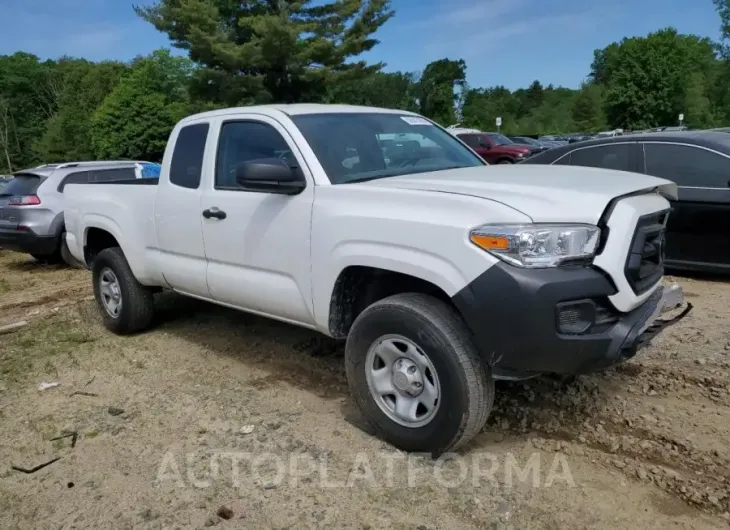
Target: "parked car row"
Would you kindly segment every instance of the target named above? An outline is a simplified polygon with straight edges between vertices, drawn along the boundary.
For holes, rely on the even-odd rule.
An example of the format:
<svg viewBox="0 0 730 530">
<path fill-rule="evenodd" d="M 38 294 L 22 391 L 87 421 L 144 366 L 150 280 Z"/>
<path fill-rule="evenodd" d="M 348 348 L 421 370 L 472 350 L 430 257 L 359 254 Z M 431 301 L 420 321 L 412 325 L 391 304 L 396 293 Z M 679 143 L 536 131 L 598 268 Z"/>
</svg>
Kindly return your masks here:
<svg viewBox="0 0 730 530">
<path fill-rule="evenodd" d="M 17 172 L 0 187 L 0 248 L 28 253 L 38 260 L 50 263 L 65 262 L 70 265 L 74 264 L 65 242 L 64 205 L 64 192 L 66 185 L 74 183 L 94 183 L 159 177 L 159 164 L 141 161 L 84 161 L 56 164 L 46 164 Z"/>
<path fill-rule="evenodd" d="M 461 140 L 474 150 L 482 159 L 491 164 L 513 164 L 524 160 L 537 153 L 542 152 L 546 148 L 526 143 L 518 143 L 507 137 L 499 133 L 493 132 L 484 132 L 477 129 L 460 128 L 452 127 L 447 129 L 452 134 Z"/>
<path fill-rule="evenodd" d="M 525 160 L 525 164 L 580 166 L 626 171 L 660 177 L 673 181 L 678 185 L 678 197 L 668 218 L 666 244 L 666 266 L 672 269 L 730 273 L 730 150 L 730 135 L 722 132 L 706 131 L 669 131 L 602 138 L 557 148 Z M 603 173 L 586 172 L 585 178 L 604 178 Z"/>
</svg>

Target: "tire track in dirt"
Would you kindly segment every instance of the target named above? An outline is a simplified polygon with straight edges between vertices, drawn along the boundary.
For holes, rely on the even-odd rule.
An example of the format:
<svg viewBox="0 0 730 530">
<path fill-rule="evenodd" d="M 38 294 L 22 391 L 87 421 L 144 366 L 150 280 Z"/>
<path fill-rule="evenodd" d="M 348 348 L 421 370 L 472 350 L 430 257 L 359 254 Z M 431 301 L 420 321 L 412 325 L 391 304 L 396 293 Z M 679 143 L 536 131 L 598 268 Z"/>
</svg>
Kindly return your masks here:
<svg viewBox="0 0 730 530">
<path fill-rule="evenodd" d="M 657 487 L 676 496 L 688 504 L 709 512 L 730 518 L 730 493 L 730 458 L 716 449 L 702 448 L 685 436 L 691 432 L 680 433 L 683 423 L 674 409 L 667 412 L 667 407 L 661 404 L 647 405 L 644 397 L 612 392 L 606 388 L 618 379 L 627 391 L 632 387 L 625 384 L 624 377 L 610 372 L 601 376 L 588 376 L 569 383 L 563 383 L 540 378 L 519 384 L 508 385 L 500 392 L 487 428 L 508 430 L 523 435 L 538 434 L 532 441 L 536 447 L 588 455 L 601 464 L 618 469 L 630 477 L 653 484 Z M 669 370 L 647 371 L 632 368 L 628 371 L 634 375 L 630 384 L 643 389 L 658 376 L 699 387 L 725 388 L 724 381 L 715 377 L 696 375 L 687 376 Z M 710 400 L 713 394 L 703 393 L 694 396 Z M 730 421 L 730 411 L 723 408 L 722 414 Z M 644 412 L 643 405 L 650 411 Z"/>
<path fill-rule="evenodd" d="M 692 399 L 696 397 L 702 397 L 714 403 L 730 407 L 730 374 L 727 370 L 713 369 L 710 374 L 685 371 L 679 372 L 675 369 L 669 369 L 663 366 L 639 364 L 619 365 L 615 370 L 624 380 L 633 381 L 637 376 L 641 377 L 642 384 L 641 389 L 646 395 L 655 395 L 661 392 L 678 395 L 685 392 L 685 397 Z M 723 369 L 730 367 L 730 362 L 725 361 L 720 365 Z"/>
</svg>

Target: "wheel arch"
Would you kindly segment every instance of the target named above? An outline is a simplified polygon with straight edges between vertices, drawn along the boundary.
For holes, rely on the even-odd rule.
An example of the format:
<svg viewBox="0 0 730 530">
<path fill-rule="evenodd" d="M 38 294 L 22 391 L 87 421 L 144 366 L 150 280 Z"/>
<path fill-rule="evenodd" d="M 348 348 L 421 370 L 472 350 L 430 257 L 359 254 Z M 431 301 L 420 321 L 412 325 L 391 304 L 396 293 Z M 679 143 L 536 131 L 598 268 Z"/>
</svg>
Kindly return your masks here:
<svg viewBox="0 0 730 530">
<path fill-rule="evenodd" d="M 458 311 L 445 287 L 416 275 L 396 270 L 364 265 L 351 265 L 344 268 L 336 278 L 330 297 L 328 319 L 327 323 L 330 335 L 335 338 L 345 338 L 358 315 L 366 308 L 376 302 L 392 295 L 411 292 L 431 295 L 445 302 Z"/>
</svg>

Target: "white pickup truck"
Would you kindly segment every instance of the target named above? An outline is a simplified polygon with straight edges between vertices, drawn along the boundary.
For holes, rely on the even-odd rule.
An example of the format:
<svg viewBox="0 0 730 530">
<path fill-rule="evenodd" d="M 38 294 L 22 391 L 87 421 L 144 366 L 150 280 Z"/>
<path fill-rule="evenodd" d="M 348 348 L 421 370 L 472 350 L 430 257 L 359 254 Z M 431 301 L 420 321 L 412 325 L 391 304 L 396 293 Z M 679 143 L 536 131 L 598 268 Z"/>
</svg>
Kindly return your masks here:
<svg viewBox="0 0 730 530">
<path fill-rule="evenodd" d="M 305 104 L 225 109 L 187 117 L 175 126 L 167 146 L 159 179 L 66 186 L 65 232 L 70 252 L 92 270 L 94 292 L 106 326 L 117 334 L 142 331 L 153 322 L 153 293 L 164 289 L 312 329 L 346 342 L 346 373 L 356 403 L 381 436 L 401 449 L 439 453 L 462 446 L 485 425 L 493 400 L 495 379 L 525 379 L 542 373 L 577 374 L 603 369 L 630 357 L 660 331 L 686 314 L 691 306 L 670 320 L 657 319 L 666 306 L 682 304 L 681 292 L 662 287 L 664 225 L 677 188 L 672 182 L 640 174 L 569 166 L 488 166 L 470 148 L 438 125 L 413 113 L 375 108 Z"/>
</svg>

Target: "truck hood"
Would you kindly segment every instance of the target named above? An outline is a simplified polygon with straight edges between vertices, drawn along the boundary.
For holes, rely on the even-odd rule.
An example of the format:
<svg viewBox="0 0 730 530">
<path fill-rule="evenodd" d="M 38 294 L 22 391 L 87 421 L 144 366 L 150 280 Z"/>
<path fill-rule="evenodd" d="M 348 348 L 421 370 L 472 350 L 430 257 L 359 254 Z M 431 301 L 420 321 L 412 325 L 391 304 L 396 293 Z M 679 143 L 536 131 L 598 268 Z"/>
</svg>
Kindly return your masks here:
<svg viewBox="0 0 730 530">
<path fill-rule="evenodd" d="M 431 172 L 378 179 L 366 182 L 359 185 L 384 187 L 474 196 L 502 203 L 525 214 L 535 222 L 570 222 L 596 224 L 611 201 L 617 197 L 644 192 L 656 192 L 672 200 L 677 198 L 677 185 L 667 180 L 636 173 L 585 167 L 516 164 L 512 166 L 505 165 L 483 166 Z"/>
</svg>

